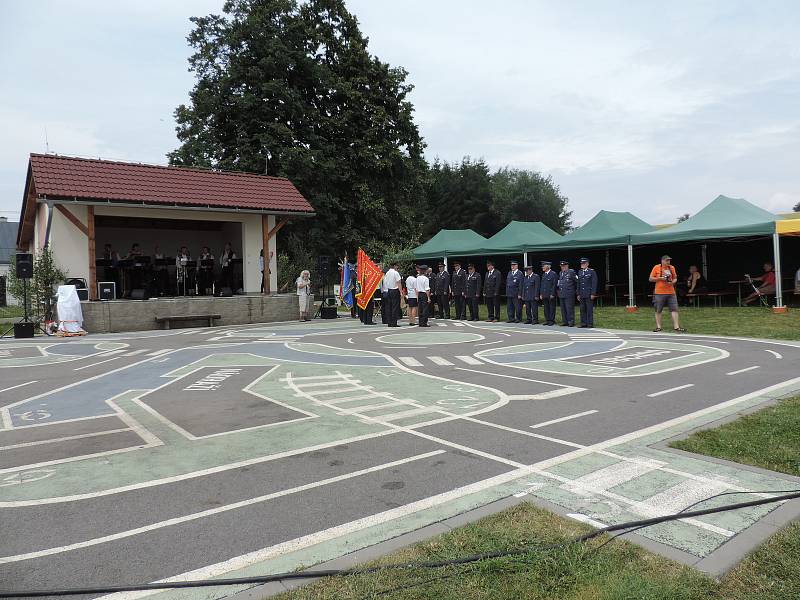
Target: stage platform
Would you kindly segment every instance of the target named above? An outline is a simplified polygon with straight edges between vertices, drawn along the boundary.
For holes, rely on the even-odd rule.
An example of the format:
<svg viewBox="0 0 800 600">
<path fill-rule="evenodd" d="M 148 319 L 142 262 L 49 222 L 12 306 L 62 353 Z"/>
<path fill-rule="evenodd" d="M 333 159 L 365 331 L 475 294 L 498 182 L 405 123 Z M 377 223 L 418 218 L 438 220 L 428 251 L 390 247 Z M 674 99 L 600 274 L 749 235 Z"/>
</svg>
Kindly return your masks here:
<svg viewBox="0 0 800 600">
<path fill-rule="evenodd" d="M 158 298 L 143 300 L 81 301 L 84 320 L 84 329 L 90 333 L 103 333 L 163 329 L 163 325 L 156 322 L 156 317 L 168 317 L 186 315 L 198 315 L 217 314 L 222 317 L 216 320 L 216 325 L 222 326 L 295 320 L 299 317 L 297 296 L 294 294 L 267 295 L 256 294 L 227 297 L 190 297 Z M 184 327 L 207 326 L 209 321 L 198 320 L 173 323 L 170 328 Z"/>
</svg>

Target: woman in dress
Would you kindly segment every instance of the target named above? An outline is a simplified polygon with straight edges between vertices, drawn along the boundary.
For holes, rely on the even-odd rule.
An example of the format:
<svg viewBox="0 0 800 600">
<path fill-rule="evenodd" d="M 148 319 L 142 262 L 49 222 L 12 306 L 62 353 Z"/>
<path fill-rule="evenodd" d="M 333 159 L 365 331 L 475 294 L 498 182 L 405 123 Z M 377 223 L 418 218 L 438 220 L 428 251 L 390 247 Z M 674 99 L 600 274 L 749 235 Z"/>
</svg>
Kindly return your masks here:
<svg viewBox="0 0 800 600">
<path fill-rule="evenodd" d="M 310 272 L 307 270 L 303 270 L 296 281 L 297 292 L 299 304 L 300 321 L 309 321 L 309 315 L 312 303 L 313 297 L 311 290 Z"/>
</svg>

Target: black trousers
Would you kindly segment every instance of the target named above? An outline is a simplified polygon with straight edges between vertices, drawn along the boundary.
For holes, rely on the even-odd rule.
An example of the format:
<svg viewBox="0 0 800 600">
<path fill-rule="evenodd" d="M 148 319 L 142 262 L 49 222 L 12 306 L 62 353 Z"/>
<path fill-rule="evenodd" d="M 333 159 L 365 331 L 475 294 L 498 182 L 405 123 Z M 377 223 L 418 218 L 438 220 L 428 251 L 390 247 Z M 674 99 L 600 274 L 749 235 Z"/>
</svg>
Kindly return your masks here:
<svg viewBox="0 0 800 600">
<path fill-rule="evenodd" d="M 580 319 L 581 325 L 593 327 L 593 301 L 591 297 L 587 298 L 581 297 L 580 300 Z"/>
<path fill-rule="evenodd" d="M 387 293 L 381 292 L 381 320 L 383 324 L 388 324 L 388 308 L 389 310 L 388 301 L 388 289 Z"/>
<path fill-rule="evenodd" d="M 361 319 L 362 323 L 367 324 L 373 324 L 374 303 L 371 298 L 367 304 L 365 309 L 361 310 Z"/>
<path fill-rule="evenodd" d="M 233 290 L 232 279 L 232 270 L 230 266 L 222 266 L 220 273 L 219 282 L 220 288 L 227 287 Z"/>
<path fill-rule="evenodd" d="M 571 295 L 559 300 L 561 310 L 562 324 L 569 325 L 574 325 L 575 321 L 575 296 Z"/>
<path fill-rule="evenodd" d="M 494 296 L 486 296 L 486 302 L 488 315 L 488 319 L 500 319 L 500 307 L 501 303 L 499 294 Z"/>
<path fill-rule="evenodd" d="M 450 318 L 450 301 L 449 292 L 444 294 L 438 294 L 437 299 L 439 306 L 439 314 L 440 318 Z"/>
<path fill-rule="evenodd" d="M 384 294 L 383 299 L 382 314 L 385 315 L 386 321 L 389 326 L 397 326 L 398 316 L 400 313 L 400 293 L 399 289 L 390 289 Z"/>
<path fill-rule="evenodd" d="M 521 321 L 522 313 L 522 300 L 516 296 L 512 295 L 507 296 L 507 306 L 508 322 L 517 322 Z"/>
<path fill-rule="evenodd" d="M 469 319 L 474 321 L 478 319 L 479 315 L 479 297 L 470 297 L 466 299 L 469 310 Z"/>
<path fill-rule="evenodd" d="M 420 326 L 426 326 L 428 322 L 430 306 L 427 293 L 418 291 L 418 322 Z"/>
<path fill-rule="evenodd" d="M 460 293 L 454 296 L 455 310 L 456 314 L 455 317 L 457 320 L 461 320 L 465 319 L 466 315 L 466 304 L 465 299 Z"/>
<path fill-rule="evenodd" d="M 546 323 L 555 323 L 556 303 L 555 298 L 547 297 L 542 298 L 544 317 Z"/>
<path fill-rule="evenodd" d="M 535 300 L 526 300 L 525 302 L 527 323 L 532 324 L 538 324 L 539 320 L 538 302 L 534 299 Z"/>
</svg>

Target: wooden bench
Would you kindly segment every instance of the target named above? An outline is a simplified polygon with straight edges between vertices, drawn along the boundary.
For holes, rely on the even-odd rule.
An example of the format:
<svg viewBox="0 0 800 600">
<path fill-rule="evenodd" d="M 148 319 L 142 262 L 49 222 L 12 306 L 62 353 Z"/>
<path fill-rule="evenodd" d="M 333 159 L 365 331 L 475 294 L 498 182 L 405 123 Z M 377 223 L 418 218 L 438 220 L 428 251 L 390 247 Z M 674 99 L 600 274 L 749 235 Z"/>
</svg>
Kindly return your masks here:
<svg viewBox="0 0 800 600">
<path fill-rule="evenodd" d="M 177 315 L 156 317 L 155 320 L 157 324 L 164 324 L 164 329 L 170 329 L 171 322 L 182 321 L 207 320 L 209 327 L 214 327 L 214 319 L 220 319 L 222 315 L 216 314 L 196 314 L 194 315 Z"/>
</svg>

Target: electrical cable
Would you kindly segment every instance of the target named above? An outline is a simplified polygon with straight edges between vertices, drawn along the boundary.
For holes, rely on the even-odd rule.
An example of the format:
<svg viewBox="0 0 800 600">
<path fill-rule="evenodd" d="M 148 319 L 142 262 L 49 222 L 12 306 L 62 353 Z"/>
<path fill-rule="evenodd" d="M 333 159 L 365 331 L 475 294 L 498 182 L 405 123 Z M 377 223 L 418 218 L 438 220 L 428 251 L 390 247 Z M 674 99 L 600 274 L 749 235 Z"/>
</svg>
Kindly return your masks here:
<svg viewBox="0 0 800 600">
<path fill-rule="evenodd" d="M 250 584 L 260 584 L 289 579 L 305 579 L 368 574 L 380 571 L 399 569 L 439 568 L 469 564 L 489 559 L 505 557 L 561 547 L 584 542 L 609 532 L 639 528 L 679 519 L 701 516 L 791 500 L 800 498 L 800 489 L 777 496 L 716 507 L 682 512 L 608 526 L 587 533 L 564 542 L 547 546 L 521 548 L 476 554 L 454 559 L 416 563 L 403 563 L 382 565 L 357 569 L 343 569 L 315 570 L 281 573 L 270 575 L 230 578 L 120 585 L 99 586 L 78 588 L 31 590 L 12 590 L 0 591 L 0 598 L 28 598 L 50 596 L 63 596 L 93 594 L 106 594 L 131 591 L 141 591 Z M 740 493 L 759 493 L 757 492 L 736 492 Z"/>
</svg>

